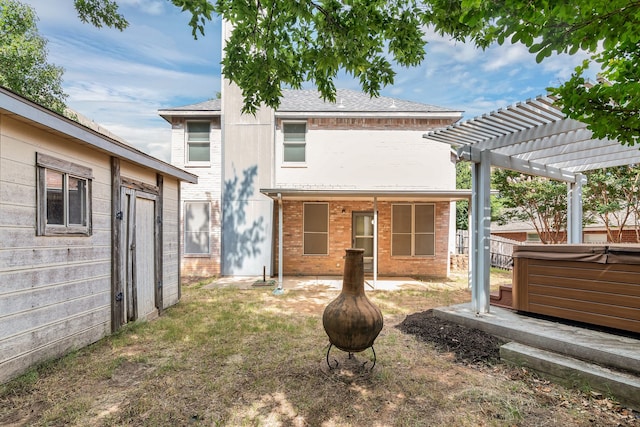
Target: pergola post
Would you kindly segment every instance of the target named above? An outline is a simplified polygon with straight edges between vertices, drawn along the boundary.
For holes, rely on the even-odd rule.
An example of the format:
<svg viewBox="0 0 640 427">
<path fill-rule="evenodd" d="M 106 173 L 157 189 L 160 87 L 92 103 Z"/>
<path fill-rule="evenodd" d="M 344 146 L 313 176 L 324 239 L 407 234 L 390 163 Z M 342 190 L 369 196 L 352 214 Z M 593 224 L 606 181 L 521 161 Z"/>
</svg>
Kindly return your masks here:
<svg viewBox="0 0 640 427">
<path fill-rule="evenodd" d="M 278 203 L 278 284 L 277 288 L 282 290 L 283 286 L 283 205 L 282 196 L 279 192 L 277 197 Z"/>
<path fill-rule="evenodd" d="M 490 194 L 490 175 L 491 165 L 490 152 L 483 150 L 480 154 L 480 161 L 472 164 L 472 204 L 471 209 L 472 213 L 471 242 L 470 261 L 472 301 L 472 309 L 477 313 L 488 313 L 490 308 L 490 227 L 491 217 Z"/>
<path fill-rule="evenodd" d="M 582 188 L 587 178 L 582 174 L 576 174 L 575 182 L 568 183 L 567 206 L 567 243 L 574 244 L 582 243 L 582 221 L 583 217 L 582 202 Z"/>
</svg>

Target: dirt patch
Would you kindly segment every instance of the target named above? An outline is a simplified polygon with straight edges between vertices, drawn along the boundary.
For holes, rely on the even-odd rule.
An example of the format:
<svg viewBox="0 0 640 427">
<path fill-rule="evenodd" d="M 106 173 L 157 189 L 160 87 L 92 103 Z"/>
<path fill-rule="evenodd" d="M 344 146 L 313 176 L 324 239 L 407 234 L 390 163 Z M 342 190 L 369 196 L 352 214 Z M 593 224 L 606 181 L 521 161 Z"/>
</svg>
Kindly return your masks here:
<svg viewBox="0 0 640 427">
<path fill-rule="evenodd" d="M 416 336 L 422 341 L 432 343 L 438 351 L 451 352 L 455 355 L 455 362 L 470 364 L 482 363 L 493 364 L 499 362 L 499 347 L 506 342 L 478 329 L 466 327 L 456 323 L 442 319 L 434 315 L 433 310 L 425 311 L 408 315 L 404 321 L 397 326 L 402 332 Z"/>
</svg>

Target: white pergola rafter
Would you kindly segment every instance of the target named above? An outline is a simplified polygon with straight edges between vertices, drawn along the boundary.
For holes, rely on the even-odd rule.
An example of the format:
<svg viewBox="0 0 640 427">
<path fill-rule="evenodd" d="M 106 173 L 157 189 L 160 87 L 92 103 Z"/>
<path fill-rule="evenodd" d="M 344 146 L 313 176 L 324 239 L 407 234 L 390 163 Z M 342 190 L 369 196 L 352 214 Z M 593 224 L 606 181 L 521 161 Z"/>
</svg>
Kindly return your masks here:
<svg viewBox="0 0 640 427">
<path fill-rule="evenodd" d="M 582 186 L 586 181 L 582 172 L 609 167 L 640 163 L 640 148 L 620 145 L 617 141 L 594 138 L 584 123 L 566 118 L 550 97 L 540 96 L 445 128 L 427 133 L 423 137 L 429 140 L 448 144 L 455 148 L 459 159 L 472 162 L 472 188 L 470 260 L 470 284 L 472 291 L 472 305 L 477 313 L 489 313 L 489 279 L 490 257 L 489 249 L 490 227 L 490 170 L 493 166 L 567 182 L 568 188 L 568 243 L 580 243 L 582 238 L 582 206 L 581 202 Z"/>
</svg>

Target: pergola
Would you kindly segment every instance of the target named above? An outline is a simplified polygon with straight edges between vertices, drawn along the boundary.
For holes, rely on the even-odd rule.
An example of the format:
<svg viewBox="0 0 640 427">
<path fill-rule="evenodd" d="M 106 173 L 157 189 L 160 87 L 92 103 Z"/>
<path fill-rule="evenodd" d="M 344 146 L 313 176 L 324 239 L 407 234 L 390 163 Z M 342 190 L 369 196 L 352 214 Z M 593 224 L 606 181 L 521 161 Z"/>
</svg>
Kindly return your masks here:
<svg viewBox="0 0 640 427">
<path fill-rule="evenodd" d="M 566 118 L 550 97 L 540 96 L 442 129 L 427 133 L 423 137 L 430 140 L 449 144 L 455 149 L 460 160 L 472 162 L 471 234 L 470 251 L 470 284 L 472 291 L 472 308 L 477 313 L 488 313 L 490 305 L 489 273 L 490 269 L 490 171 L 492 166 L 503 168 L 566 182 L 568 186 L 567 227 L 568 243 L 582 243 L 582 185 L 587 181 L 582 172 L 602 168 L 640 163 L 640 148 L 620 145 L 616 140 L 594 139 L 584 123 Z"/>
</svg>

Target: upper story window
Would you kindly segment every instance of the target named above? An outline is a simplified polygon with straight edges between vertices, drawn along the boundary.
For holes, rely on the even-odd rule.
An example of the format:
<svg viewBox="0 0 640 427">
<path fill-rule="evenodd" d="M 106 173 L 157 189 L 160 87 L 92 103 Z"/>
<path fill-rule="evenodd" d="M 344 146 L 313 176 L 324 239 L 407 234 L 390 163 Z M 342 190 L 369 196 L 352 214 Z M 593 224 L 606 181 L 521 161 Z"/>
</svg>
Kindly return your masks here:
<svg viewBox="0 0 640 427">
<path fill-rule="evenodd" d="M 284 144 L 283 145 L 283 163 L 304 163 L 306 160 L 306 123 L 293 122 L 291 123 L 283 123 Z"/>
<path fill-rule="evenodd" d="M 91 192 L 92 170 L 83 166 L 49 156 L 38 152 L 36 157 L 37 171 L 37 235 L 58 235 L 62 234 L 83 235 L 87 236 L 91 234 Z"/>
<path fill-rule="evenodd" d="M 186 164 L 210 163 L 210 123 L 203 121 L 189 121 L 187 124 L 187 131 L 186 142 L 187 146 L 186 153 Z"/>
<path fill-rule="evenodd" d="M 435 255 L 435 206 L 432 204 L 394 204 L 392 207 L 392 256 L 431 256 Z"/>
</svg>

